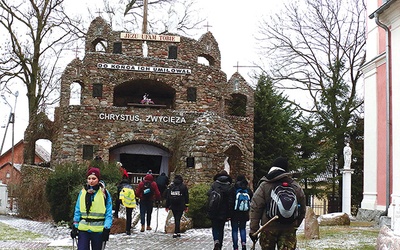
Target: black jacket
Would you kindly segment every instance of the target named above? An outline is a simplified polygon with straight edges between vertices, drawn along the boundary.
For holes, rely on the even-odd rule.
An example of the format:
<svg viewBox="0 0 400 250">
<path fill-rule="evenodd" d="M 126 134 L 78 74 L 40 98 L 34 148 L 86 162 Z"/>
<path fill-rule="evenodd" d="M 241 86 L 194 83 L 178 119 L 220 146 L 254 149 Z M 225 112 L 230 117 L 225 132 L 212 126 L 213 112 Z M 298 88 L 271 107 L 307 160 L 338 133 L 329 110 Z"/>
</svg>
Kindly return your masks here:
<svg viewBox="0 0 400 250">
<path fill-rule="evenodd" d="M 232 208 L 234 204 L 234 199 L 233 201 L 231 193 L 232 191 L 232 178 L 228 175 L 221 174 L 217 174 L 214 178 L 215 181 L 214 181 L 206 195 L 210 196 L 212 191 L 212 190 L 216 190 L 220 192 L 221 194 L 222 200 L 221 205 L 218 211 L 209 211 L 208 213 L 208 217 L 212 220 L 226 220 L 232 216 Z"/>
<path fill-rule="evenodd" d="M 188 190 L 182 179 L 178 178 L 175 178 L 173 182 L 168 188 L 166 194 L 166 208 L 168 208 L 172 210 L 180 210 L 182 211 L 186 209 L 189 204 L 189 195 Z M 179 194 L 177 194 L 180 198 L 175 200 L 171 193 L 174 190 L 179 191 Z"/>
</svg>

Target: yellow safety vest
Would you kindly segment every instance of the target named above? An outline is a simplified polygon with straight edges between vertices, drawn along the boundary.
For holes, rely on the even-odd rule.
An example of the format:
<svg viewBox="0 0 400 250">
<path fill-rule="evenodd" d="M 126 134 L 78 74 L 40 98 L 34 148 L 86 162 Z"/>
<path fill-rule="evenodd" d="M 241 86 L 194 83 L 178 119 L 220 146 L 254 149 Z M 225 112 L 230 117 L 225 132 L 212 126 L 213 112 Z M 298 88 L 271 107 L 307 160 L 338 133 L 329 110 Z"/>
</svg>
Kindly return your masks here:
<svg viewBox="0 0 400 250">
<path fill-rule="evenodd" d="M 80 198 L 80 205 L 81 219 L 78 225 L 78 230 L 85 231 L 98 232 L 102 232 L 104 227 L 104 223 L 105 217 L 106 207 L 104 195 L 100 189 L 95 194 L 89 213 L 87 214 L 86 210 L 86 206 L 85 199 L 87 191 L 83 188 Z"/>
<path fill-rule="evenodd" d="M 120 191 L 119 198 L 122 202 L 123 205 L 128 208 L 135 208 L 136 206 L 136 204 L 135 193 L 133 189 L 126 187 L 125 187 Z"/>
</svg>

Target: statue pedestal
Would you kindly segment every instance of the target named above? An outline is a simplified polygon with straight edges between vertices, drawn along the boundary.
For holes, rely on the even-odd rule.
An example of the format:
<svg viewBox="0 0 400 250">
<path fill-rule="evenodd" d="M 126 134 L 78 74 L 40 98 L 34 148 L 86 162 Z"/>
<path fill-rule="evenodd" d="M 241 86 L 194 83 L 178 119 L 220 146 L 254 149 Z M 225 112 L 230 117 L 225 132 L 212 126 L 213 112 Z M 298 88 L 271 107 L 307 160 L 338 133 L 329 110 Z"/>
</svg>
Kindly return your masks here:
<svg viewBox="0 0 400 250">
<path fill-rule="evenodd" d="M 340 169 L 340 171 L 342 174 L 342 212 L 347 213 L 350 217 L 351 215 L 351 175 L 354 171 L 354 169 L 350 169 L 344 168 L 345 169 Z"/>
</svg>

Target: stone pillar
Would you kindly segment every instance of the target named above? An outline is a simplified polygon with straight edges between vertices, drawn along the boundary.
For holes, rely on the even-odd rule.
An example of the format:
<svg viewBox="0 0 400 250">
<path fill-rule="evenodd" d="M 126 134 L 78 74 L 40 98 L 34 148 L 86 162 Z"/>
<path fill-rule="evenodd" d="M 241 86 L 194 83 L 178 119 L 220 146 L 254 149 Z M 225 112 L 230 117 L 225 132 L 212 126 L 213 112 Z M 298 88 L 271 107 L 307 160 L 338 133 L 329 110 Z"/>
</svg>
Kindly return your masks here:
<svg viewBox="0 0 400 250">
<path fill-rule="evenodd" d="M 351 175 L 354 171 L 354 169 L 341 169 L 342 177 L 342 212 L 347 213 L 350 217 L 351 215 Z"/>
</svg>

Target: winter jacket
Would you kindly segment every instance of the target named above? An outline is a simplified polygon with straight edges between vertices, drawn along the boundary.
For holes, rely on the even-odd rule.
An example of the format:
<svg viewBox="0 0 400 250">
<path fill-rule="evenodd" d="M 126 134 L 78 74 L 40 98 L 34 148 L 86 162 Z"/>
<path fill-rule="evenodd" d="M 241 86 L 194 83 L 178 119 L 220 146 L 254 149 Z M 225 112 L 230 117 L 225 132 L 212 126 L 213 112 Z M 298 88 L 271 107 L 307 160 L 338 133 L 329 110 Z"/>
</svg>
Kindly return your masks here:
<svg viewBox="0 0 400 250">
<path fill-rule="evenodd" d="M 211 186 L 211 187 L 207 193 L 208 196 L 210 196 L 212 191 L 215 190 L 221 193 L 222 201 L 220 207 L 218 211 L 208 211 L 208 217 L 212 220 L 228 220 L 228 218 L 231 218 L 232 214 L 232 210 L 231 208 L 233 207 L 234 201 L 231 194 L 232 190 L 232 179 L 229 175 L 220 173 L 214 176 L 214 181 Z"/>
<path fill-rule="evenodd" d="M 151 174 L 147 174 L 144 179 L 144 180 L 139 183 L 136 189 L 136 197 L 137 197 L 141 200 L 153 200 L 151 201 L 157 200 L 161 200 L 161 195 L 156 183 L 156 182 L 153 181 L 153 177 Z M 147 198 L 143 196 L 144 186 L 144 182 L 146 182 L 146 181 L 151 183 L 152 196 L 148 198 Z"/>
<path fill-rule="evenodd" d="M 164 191 L 165 191 L 169 183 L 169 178 L 164 174 L 166 173 L 162 173 L 161 175 L 157 177 L 156 182 L 158 187 L 161 194 L 162 195 L 164 195 Z"/>
<path fill-rule="evenodd" d="M 184 210 L 188 207 L 189 203 L 189 196 L 188 189 L 181 178 L 175 178 L 172 184 L 168 187 L 167 191 L 166 204 L 166 208 L 173 210 L 183 211 Z M 179 198 L 177 199 L 174 198 L 178 196 Z M 171 192 L 175 192 L 172 195 Z"/>
<path fill-rule="evenodd" d="M 237 181 L 232 189 L 231 195 L 234 202 L 233 206 L 231 207 L 232 213 L 232 219 L 234 219 L 238 221 L 248 221 L 249 219 L 249 211 L 240 211 L 234 210 L 236 198 L 237 190 L 240 189 L 247 190 L 248 193 L 250 197 L 250 200 L 253 196 L 253 193 L 251 189 L 248 186 L 248 182 L 245 180 L 241 180 L 243 181 Z"/>
<path fill-rule="evenodd" d="M 259 185 L 257 189 L 254 193 L 250 206 L 250 233 L 254 233 L 259 229 L 260 225 L 264 225 L 268 220 L 266 213 L 266 204 L 268 200 L 269 202 L 271 192 L 274 185 L 273 183 L 277 181 L 284 181 L 292 184 L 295 190 L 297 198 L 298 204 L 300 204 L 299 211 L 299 216 L 297 220 L 291 224 L 283 224 L 276 221 L 271 222 L 266 228 L 265 231 L 276 229 L 282 230 L 295 228 L 299 226 L 304 218 L 306 210 L 306 202 L 304 193 L 301 187 L 297 182 L 292 179 L 291 174 L 287 172 L 280 168 L 272 168 L 267 175 L 261 178 Z"/>
</svg>

